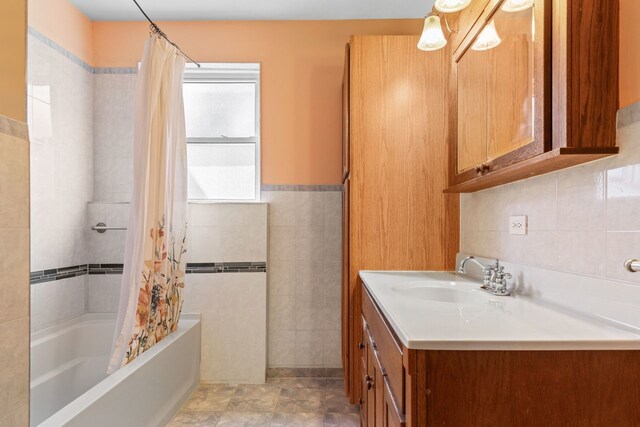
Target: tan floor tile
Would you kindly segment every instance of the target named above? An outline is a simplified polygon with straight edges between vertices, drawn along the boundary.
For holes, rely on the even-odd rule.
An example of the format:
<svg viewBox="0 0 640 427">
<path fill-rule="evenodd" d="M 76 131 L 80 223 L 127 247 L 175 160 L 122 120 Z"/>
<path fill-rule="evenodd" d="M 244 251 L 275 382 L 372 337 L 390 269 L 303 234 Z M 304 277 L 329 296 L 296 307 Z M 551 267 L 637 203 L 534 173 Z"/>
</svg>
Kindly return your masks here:
<svg viewBox="0 0 640 427">
<path fill-rule="evenodd" d="M 271 413 L 249 413 L 229 412 L 225 412 L 220 418 L 216 427 L 269 427 L 272 415 Z"/>
<path fill-rule="evenodd" d="M 193 393 L 184 406 L 184 411 L 224 411 L 235 392 L 236 388 L 227 386 L 200 385 Z"/>
<path fill-rule="evenodd" d="M 322 427 L 324 420 L 324 414 L 320 413 L 275 413 L 271 421 L 271 427 Z"/>
<path fill-rule="evenodd" d="M 326 413 L 324 420 L 324 427 L 360 427 L 360 421 L 359 414 L 336 414 Z"/>
<path fill-rule="evenodd" d="M 325 406 L 325 401 L 326 389 L 300 388 L 282 388 L 276 407 L 276 412 L 289 413 L 317 413 L 324 412 Z"/>
<path fill-rule="evenodd" d="M 227 411 L 236 412 L 273 412 L 280 392 L 280 388 L 271 387 L 239 386 L 236 390 L 227 407 Z"/>
<path fill-rule="evenodd" d="M 327 389 L 326 394 L 326 413 L 359 413 L 359 406 L 350 404 L 348 398 L 343 390 L 337 389 Z"/>
<path fill-rule="evenodd" d="M 184 427 L 188 426 L 201 427 L 217 426 L 216 425 L 222 413 L 220 412 L 185 411 L 184 411 L 177 414 L 167 427 Z"/>
</svg>

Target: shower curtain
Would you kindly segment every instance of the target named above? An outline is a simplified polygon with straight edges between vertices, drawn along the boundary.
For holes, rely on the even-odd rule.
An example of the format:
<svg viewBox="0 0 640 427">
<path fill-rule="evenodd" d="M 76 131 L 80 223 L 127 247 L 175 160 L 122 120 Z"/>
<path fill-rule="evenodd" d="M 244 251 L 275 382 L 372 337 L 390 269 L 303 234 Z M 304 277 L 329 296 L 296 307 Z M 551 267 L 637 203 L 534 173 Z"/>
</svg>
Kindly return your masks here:
<svg viewBox="0 0 640 427">
<path fill-rule="evenodd" d="M 182 84 L 185 61 L 177 52 L 176 48 L 160 37 L 152 36 L 146 42 L 143 59 L 138 73 L 135 97 L 134 175 L 118 316 L 111 359 L 108 368 L 109 374 L 128 363 L 177 329 L 181 309 L 185 274 L 187 189 L 186 146 Z"/>
</svg>

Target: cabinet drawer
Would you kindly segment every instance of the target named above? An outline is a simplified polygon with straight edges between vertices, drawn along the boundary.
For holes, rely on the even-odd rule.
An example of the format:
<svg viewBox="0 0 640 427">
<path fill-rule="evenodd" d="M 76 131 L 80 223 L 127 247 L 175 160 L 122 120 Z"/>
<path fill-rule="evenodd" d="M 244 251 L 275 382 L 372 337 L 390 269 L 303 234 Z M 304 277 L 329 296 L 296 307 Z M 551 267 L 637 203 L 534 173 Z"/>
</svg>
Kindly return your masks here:
<svg viewBox="0 0 640 427">
<path fill-rule="evenodd" d="M 391 388 L 391 393 L 397 401 L 400 411 L 404 413 L 405 406 L 404 397 L 404 369 L 402 359 L 402 348 L 387 325 L 382 315 L 363 284 L 362 313 L 374 342 L 375 348 L 379 353 L 380 360 L 387 376 L 389 384 Z"/>
</svg>

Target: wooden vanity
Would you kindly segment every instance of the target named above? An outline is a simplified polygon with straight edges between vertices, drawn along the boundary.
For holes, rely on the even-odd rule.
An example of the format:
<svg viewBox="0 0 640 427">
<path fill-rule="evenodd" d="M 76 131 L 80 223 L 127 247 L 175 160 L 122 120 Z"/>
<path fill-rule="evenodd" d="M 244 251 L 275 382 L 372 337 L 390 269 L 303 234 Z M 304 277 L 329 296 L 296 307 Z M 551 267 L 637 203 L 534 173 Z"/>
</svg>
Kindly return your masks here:
<svg viewBox="0 0 640 427">
<path fill-rule="evenodd" d="M 586 427 L 632 427 L 640 424 L 640 351 L 630 350 L 604 351 L 509 351 L 417 350 L 407 349 L 397 336 L 364 284 L 362 284 L 362 341 L 359 346 L 362 369 L 362 385 L 361 416 L 362 426 L 388 426 L 513 427 Z"/>
</svg>

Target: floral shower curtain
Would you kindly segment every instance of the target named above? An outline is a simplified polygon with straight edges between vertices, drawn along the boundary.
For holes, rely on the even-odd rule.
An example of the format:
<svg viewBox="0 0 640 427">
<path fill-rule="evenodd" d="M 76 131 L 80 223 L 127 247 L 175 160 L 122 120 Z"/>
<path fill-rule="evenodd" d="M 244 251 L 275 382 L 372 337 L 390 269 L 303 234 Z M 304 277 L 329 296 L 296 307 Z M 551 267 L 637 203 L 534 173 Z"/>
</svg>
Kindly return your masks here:
<svg viewBox="0 0 640 427">
<path fill-rule="evenodd" d="M 134 146 L 134 176 L 130 215 L 127 234 L 119 310 L 112 354 L 108 369 L 109 374 L 128 363 L 168 335 L 177 328 L 182 305 L 181 291 L 184 286 L 187 194 L 186 147 L 182 84 L 185 62 L 172 45 L 162 38 L 152 36 L 146 43 L 142 63 L 137 77 Z"/>
</svg>

